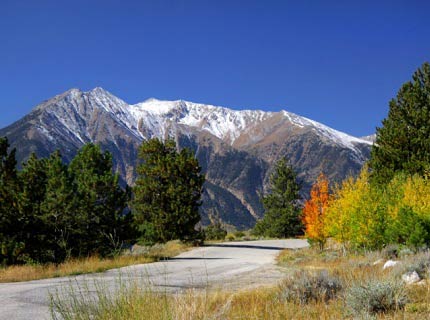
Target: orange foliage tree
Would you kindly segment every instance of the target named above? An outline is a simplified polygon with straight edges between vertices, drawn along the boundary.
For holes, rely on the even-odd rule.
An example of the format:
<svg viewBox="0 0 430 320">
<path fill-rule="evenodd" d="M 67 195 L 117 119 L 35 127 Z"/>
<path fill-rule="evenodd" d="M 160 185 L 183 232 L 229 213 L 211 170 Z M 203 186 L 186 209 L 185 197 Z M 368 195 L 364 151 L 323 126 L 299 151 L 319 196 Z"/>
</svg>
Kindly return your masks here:
<svg viewBox="0 0 430 320">
<path fill-rule="evenodd" d="M 322 173 L 321 173 L 312 187 L 310 194 L 310 199 L 305 202 L 302 215 L 302 220 L 305 226 L 305 231 L 306 235 L 310 241 L 318 244 L 321 250 L 324 248 L 327 237 L 324 226 L 324 217 L 329 204 L 330 197 L 329 192 L 329 182 L 326 176 Z"/>
</svg>

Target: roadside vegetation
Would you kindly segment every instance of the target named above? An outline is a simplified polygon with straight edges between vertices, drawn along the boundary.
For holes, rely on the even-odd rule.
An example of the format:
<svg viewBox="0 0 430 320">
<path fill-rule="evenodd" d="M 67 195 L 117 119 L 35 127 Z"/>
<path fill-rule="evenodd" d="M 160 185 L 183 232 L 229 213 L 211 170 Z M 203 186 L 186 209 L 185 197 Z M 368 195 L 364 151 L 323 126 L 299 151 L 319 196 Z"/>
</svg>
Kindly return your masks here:
<svg viewBox="0 0 430 320">
<path fill-rule="evenodd" d="M 99 284 L 88 284 L 87 288 L 83 287 L 79 292 L 71 286 L 64 291 L 53 294 L 51 307 L 54 319 L 215 319 L 350 319 L 426 319 L 430 313 L 430 253 L 415 254 L 404 249 L 397 252 L 399 264 L 391 268 L 383 269 L 384 262 L 399 248 L 365 253 L 350 253 L 346 255 L 340 248 L 320 250 L 316 247 L 307 249 L 293 250 L 286 250 L 278 257 L 278 262 L 285 270 L 285 278 L 277 287 L 268 287 L 235 292 L 218 290 L 213 290 L 209 287 L 199 290 L 188 290 L 174 294 L 154 290 L 143 280 L 129 283 L 123 279 L 118 281 L 118 289 L 113 293 Z M 422 281 L 408 285 L 402 280 L 402 273 L 412 269 L 421 270 Z M 96 289 L 96 295 L 91 295 L 93 285 Z M 64 294 L 73 297 L 65 300 Z"/>
<path fill-rule="evenodd" d="M 68 260 L 56 265 L 52 263 L 46 264 L 35 264 L 17 265 L 0 268 L 0 283 L 25 281 L 59 277 L 92 273 L 103 272 L 111 269 L 124 267 L 131 265 L 149 263 L 154 262 L 173 257 L 192 248 L 192 245 L 178 241 L 171 241 L 164 244 L 159 244 L 151 246 L 134 246 L 133 252 L 128 251 L 116 256 L 103 258 L 98 256 L 93 256 L 85 258 L 75 258 Z"/>
</svg>

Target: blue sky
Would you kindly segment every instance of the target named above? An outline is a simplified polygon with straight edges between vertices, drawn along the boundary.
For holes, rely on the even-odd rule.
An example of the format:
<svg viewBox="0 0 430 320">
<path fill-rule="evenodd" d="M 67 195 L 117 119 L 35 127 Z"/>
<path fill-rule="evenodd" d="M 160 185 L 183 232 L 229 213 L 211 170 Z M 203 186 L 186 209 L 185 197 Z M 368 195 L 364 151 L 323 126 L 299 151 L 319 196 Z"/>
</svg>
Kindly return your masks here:
<svg viewBox="0 0 430 320">
<path fill-rule="evenodd" d="M 0 127 L 4 127 L 26 114 L 41 101 L 74 87 L 86 90 L 101 86 L 129 103 L 135 103 L 151 97 L 162 99 L 181 99 L 230 107 L 235 109 L 254 108 L 274 111 L 285 109 L 357 136 L 373 133 L 387 114 L 389 101 L 422 63 L 430 60 L 430 2 L 426 1 L 222 1 L 109 1 L 31 1 L 0 0 Z"/>
</svg>

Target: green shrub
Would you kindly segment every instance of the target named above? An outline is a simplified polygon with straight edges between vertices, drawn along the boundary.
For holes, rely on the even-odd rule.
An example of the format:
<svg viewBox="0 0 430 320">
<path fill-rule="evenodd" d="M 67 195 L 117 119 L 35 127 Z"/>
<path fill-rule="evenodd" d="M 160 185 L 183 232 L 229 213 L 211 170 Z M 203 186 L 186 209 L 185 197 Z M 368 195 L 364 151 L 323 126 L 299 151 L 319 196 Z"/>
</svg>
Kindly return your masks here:
<svg viewBox="0 0 430 320">
<path fill-rule="evenodd" d="M 414 255 L 415 252 L 411 250 L 411 249 L 407 247 L 404 247 L 399 250 L 398 255 L 400 258 L 404 258 L 409 256 Z"/>
<path fill-rule="evenodd" d="M 407 296 L 404 283 L 399 280 L 395 279 L 382 280 L 372 279 L 363 284 L 357 282 L 351 286 L 346 293 L 346 304 L 355 316 L 368 314 L 373 315 L 379 313 L 384 313 L 401 309 L 403 309 L 407 301 Z"/>
<path fill-rule="evenodd" d="M 392 242 L 397 243 L 403 244 L 410 247 L 417 249 L 424 246 L 428 246 L 430 243 L 430 221 L 421 216 L 414 212 L 412 208 L 408 207 L 401 207 L 398 213 L 397 218 L 389 227 L 387 231 L 388 236 Z"/>
<path fill-rule="evenodd" d="M 398 257 L 400 249 L 398 244 L 389 244 L 381 250 L 381 254 L 382 258 L 387 259 L 394 259 Z"/>
<path fill-rule="evenodd" d="M 221 223 L 217 222 L 217 223 L 212 224 L 207 227 L 204 230 L 204 235 L 206 240 L 224 240 L 227 234 L 227 231 L 222 227 Z"/>
<path fill-rule="evenodd" d="M 245 237 L 245 233 L 242 231 L 236 231 L 234 234 L 235 238 L 237 238 L 237 239 Z"/>
<path fill-rule="evenodd" d="M 295 303 L 306 304 L 313 301 L 319 302 L 320 301 L 326 302 L 337 297 L 338 293 L 342 290 L 342 285 L 340 279 L 330 276 L 327 271 L 322 271 L 316 274 L 309 273 L 311 272 L 301 271 L 296 273 L 291 277 L 284 281 L 281 285 L 280 299 Z"/>
<path fill-rule="evenodd" d="M 226 240 L 229 241 L 234 241 L 236 239 L 234 235 L 233 234 L 229 234 L 226 236 Z"/>
<path fill-rule="evenodd" d="M 422 279 L 429 278 L 430 276 L 430 252 L 428 251 L 426 252 L 420 253 L 411 257 L 411 260 L 408 264 L 408 261 L 405 261 L 405 272 L 411 272 L 416 271 L 420 277 Z"/>
</svg>

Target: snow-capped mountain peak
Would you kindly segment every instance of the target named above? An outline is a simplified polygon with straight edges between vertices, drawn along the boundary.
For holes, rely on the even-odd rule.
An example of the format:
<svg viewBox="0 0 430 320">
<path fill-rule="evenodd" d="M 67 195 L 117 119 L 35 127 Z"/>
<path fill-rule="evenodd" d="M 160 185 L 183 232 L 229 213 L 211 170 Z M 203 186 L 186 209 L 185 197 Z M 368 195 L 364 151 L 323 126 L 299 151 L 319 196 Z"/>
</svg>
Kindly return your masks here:
<svg viewBox="0 0 430 320">
<path fill-rule="evenodd" d="M 185 125 L 209 132 L 219 138 L 233 144 L 238 137 L 244 132 L 249 130 L 275 115 L 280 114 L 293 125 L 302 128 L 306 127 L 311 128 L 317 133 L 338 144 L 348 148 L 355 148 L 355 144 L 360 143 L 370 144 L 369 142 L 336 130 L 317 122 L 283 110 L 279 113 L 256 110 L 234 110 L 223 107 L 196 103 L 182 100 L 170 101 L 157 100 L 152 98 L 140 103 L 130 106 L 130 111 L 137 122 L 142 119 L 152 131 L 157 131 L 152 125 L 159 125 L 167 121 Z M 149 118 L 152 121 L 144 121 Z"/>
<path fill-rule="evenodd" d="M 333 129 L 315 121 L 286 111 L 276 112 L 269 112 L 258 110 L 234 110 L 229 108 L 180 100 L 170 101 L 151 98 L 139 103 L 130 105 L 99 86 L 89 91 L 83 92 L 78 89 L 72 89 L 54 98 L 56 106 L 64 104 L 68 107 L 72 106 L 76 114 L 92 114 L 98 109 L 103 109 L 134 135 L 143 139 L 154 137 L 165 138 L 169 131 L 177 125 L 187 126 L 196 130 L 206 131 L 231 145 L 244 134 L 252 135 L 252 131 L 258 130 L 259 126 L 264 125 L 265 135 L 273 129 L 265 123 L 276 117 L 281 122 L 301 130 L 312 130 L 317 134 L 337 145 L 358 151 L 356 144 L 370 144 L 370 142 Z M 60 115 L 60 121 L 72 131 L 82 129 L 72 125 L 74 121 L 66 111 Z M 253 137 L 255 142 L 258 137 Z M 60 99 L 64 98 L 65 102 Z"/>
</svg>

